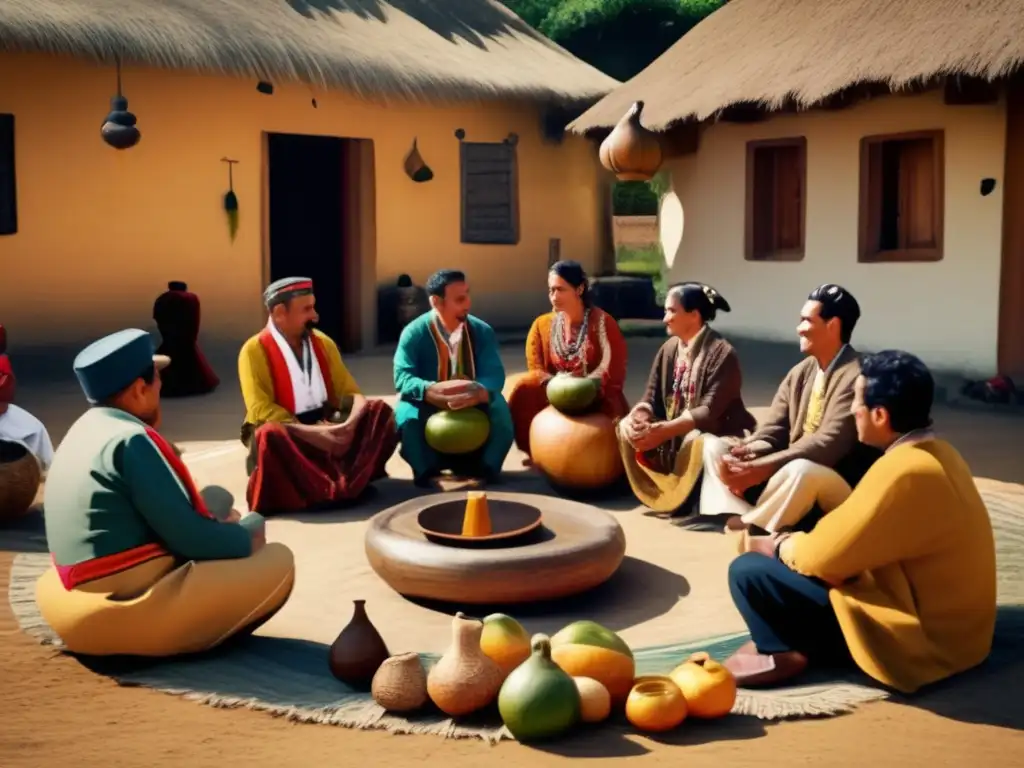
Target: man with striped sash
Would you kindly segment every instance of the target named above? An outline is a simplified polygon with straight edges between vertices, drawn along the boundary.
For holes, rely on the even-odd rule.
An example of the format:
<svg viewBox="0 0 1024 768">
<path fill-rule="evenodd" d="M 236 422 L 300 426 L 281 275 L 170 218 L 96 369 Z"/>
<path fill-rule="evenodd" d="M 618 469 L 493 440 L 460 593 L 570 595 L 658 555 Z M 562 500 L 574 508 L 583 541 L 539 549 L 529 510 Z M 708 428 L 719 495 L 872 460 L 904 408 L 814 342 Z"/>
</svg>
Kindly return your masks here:
<svg viewBox="0 0 1024 768">
<path fill-rule="evenodd" d="M 441 270 L 428 279 L 426 286 L 432 308 L 403 329 L 394 358 L 394 380 L 399 399 L 396 418 L 401 437 L 401 455 L 411 465 L 415 484 L 425 487 L 437 485 L 443 470 L 453 470 L 455 481 L 496 481 L 513 442 L 514 432 L 510 411 L 502 393 L 505 381 L 505 373 L 495 333 L 487 323 L 470 314 L 471 302 L 465 274 L 455 270 Z M 479 408 L 488 414 L 490 425 L 489 436 L 481 449 L 467 456 L 445 456 L 430 448 L 426 441 L 425 427 L 428 417 L 442 409 L 459 410 L 464 408 Z"/>
<path fill-rule="evenodd" d="M 37 602 L 42 615 L 71 652 L 92 655 L 166 656 L 207 650 L 240 633 L 250 632 L 283 607 L 294 583 L 294 556 L 283 544 L 265 543 L 263 517 L 252 513 L 243 518 L 231 508 L 231 495 L 223 489 L 208 488 L 199 493 L 189 472 L 170 443 L 160 433 L 160 370 L 170 359 L 153 355 L 153 343 L 148 333 L 130 328 L 99 340 L 80 352 L 73 367 L 91 408 L 75 422 L 54 454 L 44 498 L 46 537 L 54 565 L 37 582 Z"/>
<path fill-rule="evenodd" d="M 367 400 L 344 364 L 335 342 L 314 327 L 318 319 L 312 280 L 300 276 L 275 281 L 263 294 L 269 314 L 267 326 L 244 344 L 239 357 L 239 376 L 246 412 L 241 437 L 249 449 L 248 470 L 250 474 L 247 496 L 250 509 L 266 514 L 336 506 L 359 497 L 372 481 L 385 476 L 385 465 L 398 444 L 392 408 L 381 400 Z"/>
</svg>

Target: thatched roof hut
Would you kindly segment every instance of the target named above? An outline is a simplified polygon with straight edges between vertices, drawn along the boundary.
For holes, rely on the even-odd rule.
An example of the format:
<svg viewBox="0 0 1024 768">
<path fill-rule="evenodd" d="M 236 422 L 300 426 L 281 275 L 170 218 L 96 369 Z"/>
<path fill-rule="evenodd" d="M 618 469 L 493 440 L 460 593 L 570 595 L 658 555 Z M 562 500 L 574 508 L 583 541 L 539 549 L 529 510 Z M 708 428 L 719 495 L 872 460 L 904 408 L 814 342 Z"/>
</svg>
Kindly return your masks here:
<svg viewBox="0 0 1024 768">
<path fill-rule="evenodd" d="M 50 52 L 113 62 L 116 56 L 126 63 L 248 77 L 276 81 L 301 81 L 317 86 L 342 89 L 364 98 L 439 101 L 518 99 L 565 104 L 595 101 L 619 84 L 539 34 L 496 0 L 4 0 L 0 5 L 0 50 Z"/>
<path fill-rule="evenodd" d="M 755 104 L 768 109 L 811 107 L 849 87 L 861 84 L 883 84 L 894 90 L 915 85 L 939 76 L 966 75 L 991 81 L 1010 74 L 1024 65 L 1024 0 L 733 0 L 702 21 L 649 67 L 604 98 L 569 126 L 577 133 L 613 126 L 635 100 L 645 101 L 644 124 L 653 130 L 663 130 L 675 121 L 706 120 L 730 106 Z"/>
</svg>

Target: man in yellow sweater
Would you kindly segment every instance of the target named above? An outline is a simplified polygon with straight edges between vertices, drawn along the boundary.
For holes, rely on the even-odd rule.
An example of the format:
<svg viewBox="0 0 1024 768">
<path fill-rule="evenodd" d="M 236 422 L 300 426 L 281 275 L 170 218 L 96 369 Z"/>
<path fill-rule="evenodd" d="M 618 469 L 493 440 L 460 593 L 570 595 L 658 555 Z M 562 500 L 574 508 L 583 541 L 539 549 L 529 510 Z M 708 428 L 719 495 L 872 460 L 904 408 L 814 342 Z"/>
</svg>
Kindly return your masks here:
<svg viewBox="0 0 1024 768">
<path fill-rule="evenodd" d="M 994 540 L 989 517 L 966 463 L 954 448 L 931 431 L 930 411 L 934 394 L 933 376 L 919 359 L 905 352 L 888 351 L 863 358 L 852 405 L 860 441 L 886 451 L 842 504 L 826 515 L 811 532 L 760 537 L 730 565 L 729 580 L 733 599 L 753 638 L 726 662 L 742 685 L 770 685 L 799 674 L 810 664 L 854 663 L 874 679 L 905 694 L 980 664 L 990 653 L 996 616 L 996 566 Z"/>
</svg>

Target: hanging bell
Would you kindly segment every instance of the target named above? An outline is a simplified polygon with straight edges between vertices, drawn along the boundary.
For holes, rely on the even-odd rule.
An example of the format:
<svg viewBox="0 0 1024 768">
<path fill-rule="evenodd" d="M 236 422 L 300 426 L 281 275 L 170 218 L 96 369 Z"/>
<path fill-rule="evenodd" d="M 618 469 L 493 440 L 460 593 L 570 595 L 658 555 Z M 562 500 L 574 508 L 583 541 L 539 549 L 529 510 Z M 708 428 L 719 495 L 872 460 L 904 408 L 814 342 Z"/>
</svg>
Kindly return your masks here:
<svg viewBox="0 0 1024 768">
<path fill-rule="evenodd" d="M 107 144 L 119 150 L 131 148 L 139 142 L 141 134 L 136 125 L 137 119 L 135 115 L 128 111 L 128 100 L 120 95 L 111 98 L 111 110 L 101 128 L 101 136 Z"/>
</svg>

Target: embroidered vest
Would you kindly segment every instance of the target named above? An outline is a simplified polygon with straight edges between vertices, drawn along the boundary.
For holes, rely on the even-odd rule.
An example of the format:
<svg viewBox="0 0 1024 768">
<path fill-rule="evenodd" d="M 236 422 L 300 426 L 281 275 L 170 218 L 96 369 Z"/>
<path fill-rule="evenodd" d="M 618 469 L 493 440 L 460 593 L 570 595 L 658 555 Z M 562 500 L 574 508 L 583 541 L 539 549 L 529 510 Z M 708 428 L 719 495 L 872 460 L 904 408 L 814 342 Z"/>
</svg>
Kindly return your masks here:
<svg viewBox="0 0 1024 768">
<path fill-rule="evenodd" d="M 468 319 L 464 325 L 462 338 L 458 351 L 458 357 L 453 367 L 449 344 L 443 330 L 436 319 L 432 319 L 429 325 L 431 336 L 434 342 L 438 359 L 437 381 L 444 381 L 462 379 L 475 381 L 476 377 L 475 364 L 475 354 L 470 327 Z"/>
</svg>

